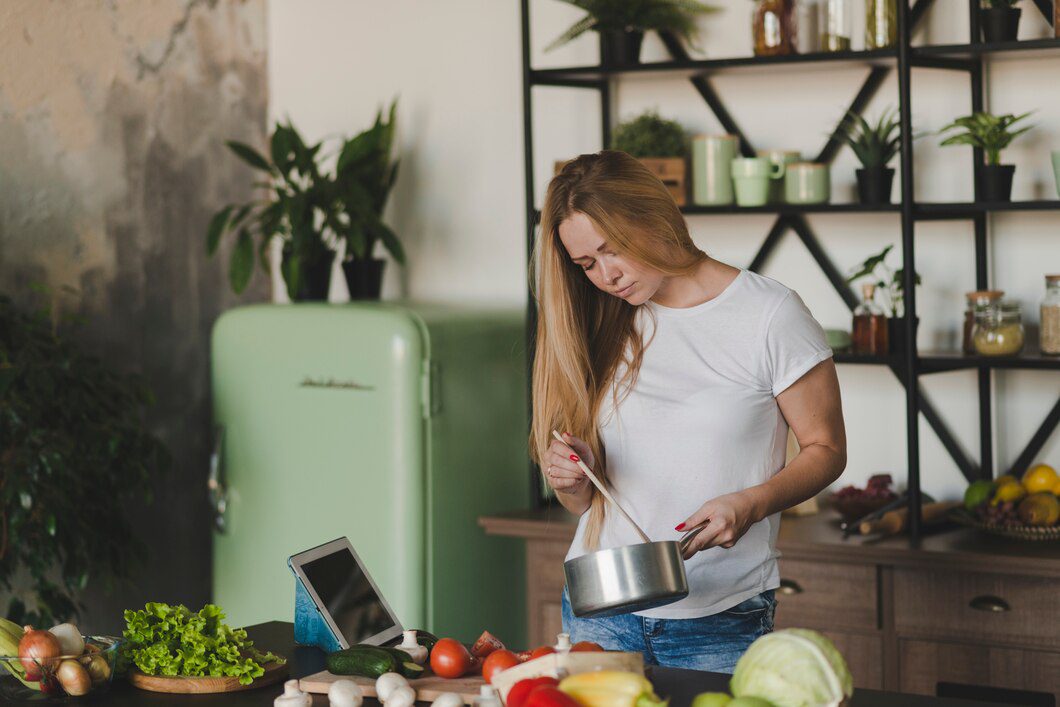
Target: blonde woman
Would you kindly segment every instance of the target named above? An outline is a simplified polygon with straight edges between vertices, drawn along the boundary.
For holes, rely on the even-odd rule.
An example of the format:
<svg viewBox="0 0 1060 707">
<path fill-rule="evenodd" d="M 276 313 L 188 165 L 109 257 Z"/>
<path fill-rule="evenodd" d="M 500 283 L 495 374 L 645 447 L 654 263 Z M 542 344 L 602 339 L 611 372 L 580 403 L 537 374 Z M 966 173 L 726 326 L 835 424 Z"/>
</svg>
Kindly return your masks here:
<svg viewBox="0 0 1060 707">
<path fill-rule="evenodd" d="M 605 511 L 604 502 L 575 463 L 578 456 L 606 480 L 634 519 L 653 539 L 677 539 L 685 530 L 706 523 L 686 554 L 690 596 L 666 607 L 608 618 L 578 619 L 572 615 L 566 590 L 563 599 L 564 627 L 574 641 L 591 640 L 611 649 L 641 651 L 650 664 L 728 672 L 752 640 L 773 629 L 774 590 L 779 584 L 775 546 L 781 511 L 815 495 L 839 477 L 846 463 L 845 436 L 837 375 L 822 330 L 796 293 L 772 279 L 713 260 L 692 243 L 684 218 L 663 184 L 637 161 L 621 151 L 604 151 L 572 159 L 548 186 L 541 218 L 535 293 L 539 313 L 533 380 L 532 453 L 564 508 L 581 517 L 567 559 L 592 551 L 639 542 L 634 530 L 619 515 Z M 784 461 L 789 426 L 801 450 L 787 466 Z M 566 445 L 551 438 L 551 429 L 563 430 Z"/>
</svg>

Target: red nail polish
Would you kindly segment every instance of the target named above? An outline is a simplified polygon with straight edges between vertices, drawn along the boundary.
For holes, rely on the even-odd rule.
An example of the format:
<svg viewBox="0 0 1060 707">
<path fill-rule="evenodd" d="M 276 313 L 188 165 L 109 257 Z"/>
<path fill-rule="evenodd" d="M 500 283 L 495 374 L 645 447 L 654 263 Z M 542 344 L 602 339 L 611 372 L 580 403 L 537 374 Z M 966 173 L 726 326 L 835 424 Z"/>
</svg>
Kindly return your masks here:
<svg viewBox="0 0 1060 707">
<path fill-rule="evenodd" d="M 580 461 L 580 458 L 575 454 L 571 454 L 569 458 L 573 461 L 576 462 Z"/>
<path fill-rule="evenodd" d="M 686 524 L 684 523 L 682 523 L 675 527 L 675 530 L 680 531 L 684 529 Z"/>
</svg>

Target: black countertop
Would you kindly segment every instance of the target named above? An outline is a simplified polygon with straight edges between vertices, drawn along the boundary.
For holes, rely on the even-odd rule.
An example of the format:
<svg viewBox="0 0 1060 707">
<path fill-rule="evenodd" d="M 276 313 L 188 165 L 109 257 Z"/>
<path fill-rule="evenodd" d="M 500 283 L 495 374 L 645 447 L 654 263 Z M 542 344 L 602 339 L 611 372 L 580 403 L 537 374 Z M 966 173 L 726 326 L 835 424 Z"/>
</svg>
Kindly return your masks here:
<svg viewBox="0 0 1060 707">
<path fill-rule="evenodd" d="M 67 700 L 65 704 L 137 705 L 147 707 L 177 706 L 190 707 L 216 707 L 268 706 L 284 690 L 281 683 L 234 693 L 211 695 L 172 695 L 141 691 L 122 681 L 115 681 L 109 692 L 79 701 Z M 288 658 L 290 678 L 299 678 L 324 670 L 324 652 L 316 648 L 296 646 L 293 639 L 293 624 L 286 622 L 271 622 L 247 628 L 249 636 L 259 648 L 273 651 Z M 669 696 L 672 707 L 687 707 L 695 695 L 707 691 L 727 691 L 729 675 L 671 668 L 652 668 L 651 679 L 660 695 Z M 989 703 L 927 697 L 858 689 L 854 694 L 851 707 L 996 707 L 998 703 Z M 328 705 L 325 695 L 314 695 L 313 705 Z M 35 699 L 13 704 L 47 704 L 43 700 Z M 379 705 L 374 699 L 366 699 L 366 705 Z"/>
</svg>

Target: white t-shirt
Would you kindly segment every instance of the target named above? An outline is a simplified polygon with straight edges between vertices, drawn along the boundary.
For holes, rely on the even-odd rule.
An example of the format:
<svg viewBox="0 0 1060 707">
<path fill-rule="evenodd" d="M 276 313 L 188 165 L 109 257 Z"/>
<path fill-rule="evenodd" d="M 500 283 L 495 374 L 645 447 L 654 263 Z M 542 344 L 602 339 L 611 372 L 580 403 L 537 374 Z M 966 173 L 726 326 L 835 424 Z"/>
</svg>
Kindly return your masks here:
<svg viewBox="0 0 1060 707">
<path fill-rule="evenodd" d="M 636 384 L 615 410 L 608 395 L 600 415 L 600 430 L 607 457 L 606 471 L 618 499 L 652 540 L 677 540 L 681 534 L 673 529 L 709 499 L 763 483 L 784 467 L 788 427 L 774 398 L 831 354 L 821 327 L 795 292 L 767 277 L 742 270 L 729 286 L 713 299 L 689 308 L 668 308 L 649 302 L 638 310 L 637 326 L 647 340 L 655 333 L 645 353 Z M 668 619 L 696 618 L 721 612 L 763 591 L 780 586 L 775 545 L 780 519 L 777 513 L 751 526 L 731 549 L 715 547 L 698 553 L 686 563 L 690 593 L 684 600 L 637 615 Z M 640 542 L 634 530 L 618 513 L 608 510 L 600 538 L 600 550 Z M 583 539 L 588 513 L 582 516 L 567 559 L 586 554 Z"/>
</svg>

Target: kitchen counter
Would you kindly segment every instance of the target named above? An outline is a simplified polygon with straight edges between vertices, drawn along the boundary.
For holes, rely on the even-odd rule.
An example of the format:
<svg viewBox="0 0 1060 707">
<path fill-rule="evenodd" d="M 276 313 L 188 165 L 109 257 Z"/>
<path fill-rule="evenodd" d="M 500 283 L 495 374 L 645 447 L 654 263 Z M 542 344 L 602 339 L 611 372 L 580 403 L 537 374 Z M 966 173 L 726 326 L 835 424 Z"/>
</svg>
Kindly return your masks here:
<svg viewBox="0 0 1060 707">
<path fill-rule="evenodd" d="M 141 691 L 123 682 L 116 681 L 109 692 L 89 701 L 89 704 L 124 705 L 150 707 L 175 706 L 218 707 L 269 706 L 282 691 L 282 683 L 242 692 L 214 695 L 170 695 Z M 249 636 L 259 647 L 272 650 L 288 658 L 291 678 L 302 677 L 323 670 L 325 653 L 317 648 L 295 646 L 293 639 L 293 624 L 286 622 L 270 622 L 247 628 Z M 727 689 L 728 675 L 677 669 L 655 668 L 650 676 L 659 694 L 670 697 L 672 707 L 687 707 L 696 694 L 706 691 L 721 691 Z M 989 707 L 990 703 L 912 696 L 868 690 L 857 690 L 850 707 Z M 325 695 L 314 695 L 314 705 L 327 705 L 328 701 Z M 38 699 L 15 704 L 48 704 Z M 379 705 L 375 699 L 366 699 L 367 705 Z M 64 704 L 77 704 L 77 701 L 68 701 Z"/>
</svg>

